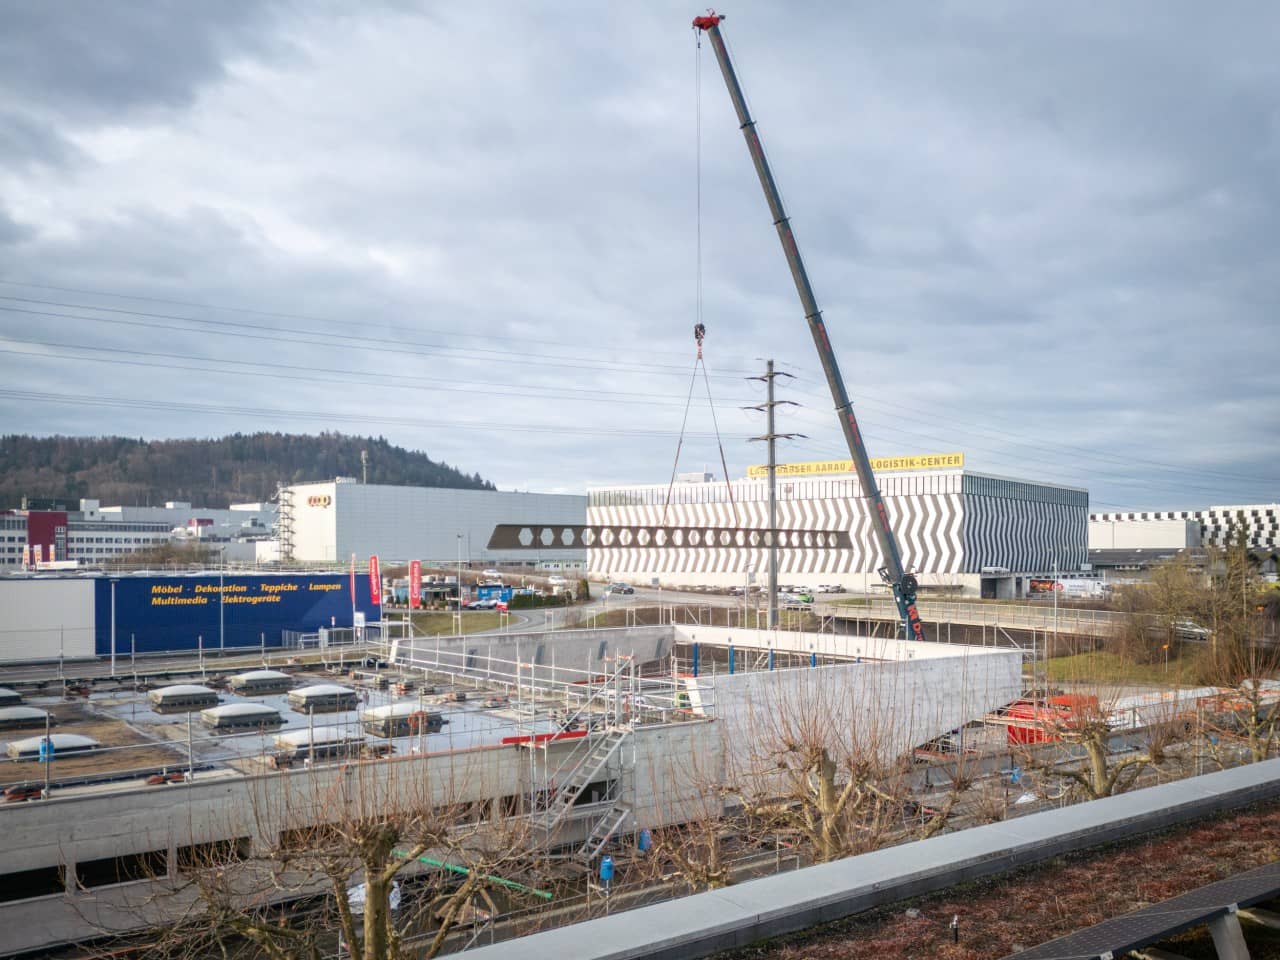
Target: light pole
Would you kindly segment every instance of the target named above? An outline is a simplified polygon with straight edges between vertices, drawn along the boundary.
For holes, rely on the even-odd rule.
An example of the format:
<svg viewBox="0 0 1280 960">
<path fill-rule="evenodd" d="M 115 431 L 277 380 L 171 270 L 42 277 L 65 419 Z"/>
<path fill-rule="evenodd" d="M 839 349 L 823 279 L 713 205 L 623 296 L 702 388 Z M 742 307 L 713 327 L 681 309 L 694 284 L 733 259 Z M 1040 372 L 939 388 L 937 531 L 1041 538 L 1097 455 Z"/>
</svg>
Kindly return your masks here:
<svg viewBox="0 0 1280 960">
<path fill-rule="evenodd" d="M 456 625 L 455 630 L 455 635 L 462 636 L 462 619 L 461 615 L 462 607 L 462 584 L 461 573 L 462 565 L 461 561 L 462 533 L 456 533 L 456 555 L 457 577 L 456 576 L 457 600 L 455 618 Z"/>
<path fill-rule="evenodd" d="M 113 579 L 111 582 L 111 616 L 110 639 L 111 648 L 110 653 L 110 667 L 111 677 L 115 679 L 116 673 L 116 585 L 117 581 Z"/>
<path fill-rule="evenodd" d="M 220 545 L 219 591 L 219 645 L 220 655 L 224 652 L 225 644 L 224 610 L 225 596 L 224 592 L 225 588 L 224 582 L 225 560 L 225 545 Z"/>
</svg>

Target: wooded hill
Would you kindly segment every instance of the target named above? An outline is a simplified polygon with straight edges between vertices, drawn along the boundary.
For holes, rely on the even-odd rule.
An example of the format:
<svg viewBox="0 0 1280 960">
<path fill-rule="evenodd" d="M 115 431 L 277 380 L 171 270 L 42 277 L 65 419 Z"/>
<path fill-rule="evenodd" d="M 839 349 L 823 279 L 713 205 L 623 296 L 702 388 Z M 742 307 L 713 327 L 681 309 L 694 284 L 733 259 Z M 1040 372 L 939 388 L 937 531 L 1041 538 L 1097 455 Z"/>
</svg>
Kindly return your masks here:
<svg viewBox="0 0 1280 960">
<path fill-rule="evenodd" d="M 23 497 L 77 500 L 83 497 L 98 499 L 105 505 L 159 505 L 168 500 L 189 501 L 199 506 L 226 507 L 232 502 L 255 502 L 271 499 L 279 483 L 328 480 L 338 476 L 361 477 L 361 450 L 368 450 L 368 483 L 479 489 L 495 489 L 478 474 L 469 476 L 444 463 L 431 460 L 426 454 L 390 444 L 383 438 L 365 438 L 325 432 L 317 436 L 274 433 L 236 434 L 222 438 L 148 441 L 139 438 L 6 435 L 0 438 L 0 509 L 19 508 Z"/>
</svg>

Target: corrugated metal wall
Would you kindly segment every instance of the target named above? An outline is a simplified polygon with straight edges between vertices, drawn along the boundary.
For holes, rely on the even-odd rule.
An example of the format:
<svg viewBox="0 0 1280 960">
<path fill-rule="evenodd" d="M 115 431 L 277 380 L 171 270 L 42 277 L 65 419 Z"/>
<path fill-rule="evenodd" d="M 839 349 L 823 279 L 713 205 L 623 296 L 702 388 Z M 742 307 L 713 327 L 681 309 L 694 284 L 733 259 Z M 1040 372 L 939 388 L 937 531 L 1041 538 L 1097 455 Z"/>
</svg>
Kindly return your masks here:
<svg viewBox="0 0 1280 960">
<path fill-rule="evenodd" d="M 0 663 L 58 659 L 60 652 L 67 658 L 81 658 L 94 656 L 94 581 L 89 579 L 15 579 L 0 581 Z"/>
</svg>

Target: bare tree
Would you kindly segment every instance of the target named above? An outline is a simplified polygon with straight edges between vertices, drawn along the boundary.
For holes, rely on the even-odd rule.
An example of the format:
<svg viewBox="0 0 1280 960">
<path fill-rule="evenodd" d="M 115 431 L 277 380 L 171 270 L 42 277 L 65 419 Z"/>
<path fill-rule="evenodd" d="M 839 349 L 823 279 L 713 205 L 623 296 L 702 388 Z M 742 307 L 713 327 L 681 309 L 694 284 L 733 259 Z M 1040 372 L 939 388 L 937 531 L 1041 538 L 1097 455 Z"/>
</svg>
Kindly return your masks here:
<svg viewBox="0 0 1280 960">
<path fill-rule="evenodd" d="M 285 797 L 281 778 L 265 778 L 279 789 L 262 786 L 255 814 L 259 847 L 250 851 L 233 844 L 206 844 L 161 880 L 151 906 L 163 906 L 170 922 L 159 933 L 156 950 L 161 955 L 234 957 L 248 944 L 275 960 L 311 960 L 331 954 L 340 939 L 353 955 L 373 960 L 436 956 L 477 899 L 496 913 L 496 890 L 507 900 L 532 891 L 542 878 L 532 849 L 530 821 L 484 803 L 458 801 L 448 784 L 433 783 L 421 765 L 373 762 L 343 766 L 349 776 L 339 791 L 321 789 L 318 767 Z M 393 909 L 403 883 L 412 879 L 413 891 L 400 910 Z M 285 812 L 304 825 L 276 832 Z M 228 824 L 230 833 L 246 833 L 246 824 Z"/>
<path fill-rule="evenodd" d="M 1263 637 L 1266 606 L 1262 583 L 1250 555 L 1244 527 L 1236 524 L 1229 534 L 1227 548 L 1209 550 L 1211 579 L 1206 590 L 1207 619 L 1212 629 L 1202 671 L 1206 680 L 1225 688 L 1225 693 L 1204 706 L 1205 719 L 1212 732 L 1245 742 L 1249 762 L 1265 760 L 1276 750 L 1280 731 L 1280 712 L 1277 708 L 1276 680 L 1280 675 L 1280 648 Z"/>
<path fill-rule="evenodd" d="M 953 779 L 951 792 L 930 810 L 912 798 L 912 748 L 925 737 L 924 706 L 916 701 L 908 670 L 901 665 L 887 662 L 824 671 L 790 670 L 790 682 L 762 688 L 749 720 L 750 735 L 734 738 L 732 783 L 750 824 L 760 830 L 782 830 L 794 834 L 812 862 L 828 861 L 878 848 L 910 834 L 927 837 L 945 828 L 959 794 L 969 785 L 963 770 Z"/>
<path fill-rule="evenodd" d="M 1280 647 L 1266 642 L 1259 636 L 1245 640 L 1220 638 L 1214 647 L 1211 664 L 1212 679 L 1225 691 L 1202 706 L 1204 720 L 1211 731 L 1230 740 L 1245 742 L 1248 762 L 1258 762 L 1268 759 L 1280 749 Z"/>
<path fill-rule="evenodd" d="M 1082 687 L 1072 694 L 1050 698 L 1025 725 L 1036 731 L 1017 751 L 1023 767 L 1067 778 L 1085 799 L 1096 799 L 1122 793 L 1134 787 L 1143 773 L 1152 768 L 1164 770 L 1182 765 L 1183 754 L 1173 749 L 1188 731 L 1179 701 L 1155 702 L 1140 710 L 1117 711 L 1118 691 L 1096 686 L 1091 689 Z"/>
</svg>

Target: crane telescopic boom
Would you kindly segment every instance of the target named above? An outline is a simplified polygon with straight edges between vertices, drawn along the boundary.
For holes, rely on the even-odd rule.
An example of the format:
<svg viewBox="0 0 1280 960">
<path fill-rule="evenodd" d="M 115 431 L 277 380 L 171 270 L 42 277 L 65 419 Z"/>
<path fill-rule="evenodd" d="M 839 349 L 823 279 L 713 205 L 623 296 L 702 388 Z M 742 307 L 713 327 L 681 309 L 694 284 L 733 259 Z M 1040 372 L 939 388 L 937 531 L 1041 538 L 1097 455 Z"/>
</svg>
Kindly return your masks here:
<svg viewBox="0 0 1280 960">
<path fill-rule="evenodd" d="M 704 32 L 712 45 L 761 184 L 820 358 L 864 497 L 871 502 L 874 528 L 885 563 L 879 574 L 892 589 L 907 638 L 917 640 L 925 639 L 916 604 L 917 580 L 904 570 L 902 560 L 841 373 L 819 308 L 778 190 L 719 28 L 724 16 L 709 10 L 707 15 L 694 18 L 693 27 Z"/>
</svg>

